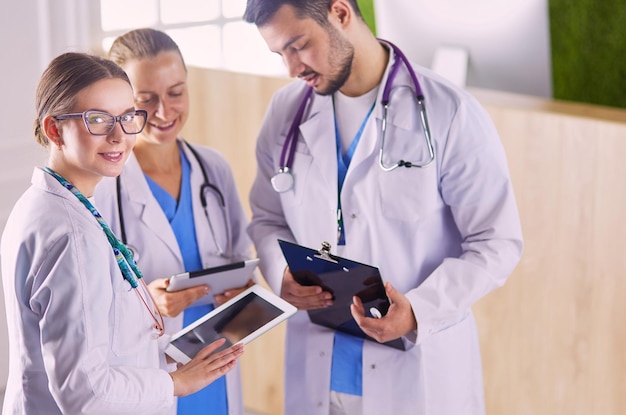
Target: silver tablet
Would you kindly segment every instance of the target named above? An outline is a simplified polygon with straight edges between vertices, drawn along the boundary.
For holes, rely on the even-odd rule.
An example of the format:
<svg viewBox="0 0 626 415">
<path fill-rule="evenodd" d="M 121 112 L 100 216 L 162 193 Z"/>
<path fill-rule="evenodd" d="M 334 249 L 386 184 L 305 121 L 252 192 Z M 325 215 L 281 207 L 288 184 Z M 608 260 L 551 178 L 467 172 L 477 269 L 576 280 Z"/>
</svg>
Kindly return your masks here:
<svg viewBox="0 0 626 415">
<path fill-rule="evenodd" d="M 220 338 L 225 338 L 226 342 L 220 349 L 226 348 L 237 343 L 247 344 L 256 338 L 290 317 L 298 311 L 295 307 L 265 288 L 257 284 L 251 287 L 205 315 L 172 336 L 165 352 L 175 360 L 181 363 L 186 363 L 194 357 L 203 347 Z"/>
<path fill-rule="evenodd" d="M 220 294 L 229 289 L 245 286 L 249 279 L 253 278 L 253 273 L 259 262 L 259 258 L 256 258 L 195 271 L 180 273 L 169 277 L 169 284 L 167 291 L 176 291 L 200 285 L 207 285 L 211 287 L 210 295 L 205 296 L 195 302 L 193 306 L 214 303 L 214 295 Z"/>
</svg>

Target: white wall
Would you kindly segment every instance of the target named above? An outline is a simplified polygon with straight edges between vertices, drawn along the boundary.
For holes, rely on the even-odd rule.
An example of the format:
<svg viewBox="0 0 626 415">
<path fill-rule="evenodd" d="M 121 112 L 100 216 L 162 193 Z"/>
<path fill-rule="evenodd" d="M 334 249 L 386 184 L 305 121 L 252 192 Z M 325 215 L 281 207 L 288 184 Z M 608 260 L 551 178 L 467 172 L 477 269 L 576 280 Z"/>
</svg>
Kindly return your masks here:
<svg viewBox="0 0 626 415">
<path fill-rule="evenodd" d="M 552 87 L 548 0 L 436 0 L 374 0 L 377 35 L 397 44 L 413 62 L 431 68 L 437 49 L 443 47 L 461 48 L 467 53 L 467 86 L 485 89 L 493 89 L 543 97 L 552 97 Z"/>
<path fill-rule="evenodd" d="M 0 138 L 0 163 L 2 174 L 0 174 L 0 191 L 2 195 L 0 202 L 0 229 L 4 229 L 7 217 L 13 204 L 28 184 L 28 176 L 38 156 L 31 133 L 33 121 L 33 99 L 37 78 L 40 71 L 37 40 L 38 32 L 36 2 L 14 0 L 8 7 L 8 12 L 0 13 L 0 48 L 3 54 L 3 63 L 0 67 L 0 90 L 4 95 L 4 99 L 0 100 L 0 114 L 4 115 L 2 134 Z M 4 391 L 8 370 L 8 345 L 4 301 L 4 295 L 0 299 L 0 388 Z M 6 10 L 6 4 L 1 7 Z"/>
<path fill-rule="evenodd" d="M 51 58 L 64 51 L 71 50 L 85 50 L 89 36 L 86 30 L 88 20 L 85 2 L 78 0 L 0 0 L 0 50 L 2 54 L 2 65 L 0 65 L 0 90 L 3 98 L 0 102 L 0 109 L 2 129 L 0 136 L 0 225 L 1 233 L 14 203 L 29 184 L 33 166 L 43 164 L 47 153 L 33 139 L 32 126 L 35 118 L 34 97 L 37 82 L 41 73 Z M 0 391 L 4 391 L 8 370 L 8 345 L 4 301 L 4 295 L 0 292 Z"/>
</svg>

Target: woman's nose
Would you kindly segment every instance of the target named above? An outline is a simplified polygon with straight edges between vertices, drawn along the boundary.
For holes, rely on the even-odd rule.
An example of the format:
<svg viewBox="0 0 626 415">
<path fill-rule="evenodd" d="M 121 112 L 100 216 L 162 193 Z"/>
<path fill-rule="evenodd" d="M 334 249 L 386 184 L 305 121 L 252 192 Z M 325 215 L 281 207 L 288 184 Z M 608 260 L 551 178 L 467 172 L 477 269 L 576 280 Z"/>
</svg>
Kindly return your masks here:
<svg viewBox="0 0 626 415">
<path fill-rule="evenodd" d="M 170 110 L 171 110 L 170 105 L 163 99 L 159 99 L 158 106 L 157 104 L 156 116 L 164 120 L 167 120 L 168 115 Z"/>
<path fill-rule="evenodd" d="M 107 137 L 108 140 L 112 142 L 118 142 L 122 141 L 126 133 L 123 130 L 120 122 L 116 121 L 113 129 L 109 135 Z"/>
</svg>

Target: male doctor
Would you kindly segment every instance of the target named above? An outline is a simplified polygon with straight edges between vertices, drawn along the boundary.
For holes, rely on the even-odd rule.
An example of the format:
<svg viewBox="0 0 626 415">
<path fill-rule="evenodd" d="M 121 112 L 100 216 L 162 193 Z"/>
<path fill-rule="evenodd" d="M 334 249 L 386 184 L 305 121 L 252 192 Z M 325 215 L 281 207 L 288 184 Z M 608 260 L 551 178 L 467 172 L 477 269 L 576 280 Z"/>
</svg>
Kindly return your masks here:
<svg viewBox="0 0 626 415">
<path fill-rule="evenodd" d="M 285 414 L 394 414 L 469 415 L 485 413 L 479 340 L 471 306 L 505 281 L 519 261 L 523 245 L 519 219 L 503 147 L 490 118 L 473 97 L 423 68 L 412 65 L 424 95 L 434 157 L 431 153 L 408 65 L 402 63 L 394 76 L 391 69 L 400 56 L 391 45 L 375 38 L 363 20 L 355 0 L 248 0 L 244 18 L 257 26 L 269 49 L 281 56 L 291 76 L 299 79 L 274 94 L 258 137 L 257 154 L 258 172 L 249 197 L 253 215 L 248 231 L 258 250 L 263 274 L 275 291 L 302 310 L 287 323 Z M 320 288 L 296 284 L 277 245 L 278 238 L 315 248 L 330 240 L 337 255 L 379 267 L 392 305 L 382 319 L 369 318 L 357 297 L 351 307 L 352 315 L 363 331 L 381 343 L 401 337 L 412 348 L 402 351 L 311 324 L 305 311 L 331 305 L 331 295 Z M 288 132 L 309 86 L 314 91 L 297 126 L 293 160 L 289 163 Z M 383 121 L 382 95 L 388 83 L 392 88 L 388 117 Z M 400 160 L 411 162 L 386 172 Z M 382 128 L 385 120 L 387 126 L 383 144 Z"/>
</svg>

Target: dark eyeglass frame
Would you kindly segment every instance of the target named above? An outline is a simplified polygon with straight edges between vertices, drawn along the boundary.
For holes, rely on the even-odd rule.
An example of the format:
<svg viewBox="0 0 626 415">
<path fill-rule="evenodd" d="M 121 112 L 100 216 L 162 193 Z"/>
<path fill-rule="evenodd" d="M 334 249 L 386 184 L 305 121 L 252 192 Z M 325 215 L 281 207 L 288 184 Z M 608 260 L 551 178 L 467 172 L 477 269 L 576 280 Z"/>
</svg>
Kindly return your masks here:
<svg viewBox="0 0 626 415">
<path fill-rule="evenodd" d="M 124 133 L 133 135 L 141 133 L 147 124 L 147 110 L 136 110 L 127 112 L 118 116 L 116 116 L 105 111 L 95 110 L 88 110 L 81 113 L 71 113 L 54 116 L 53 118 L 60 121 L 62 120 L 78 118 L 82 118 L 85 126 L 91 135 L 100 136 L 109 135 L 114 129 L 116 124 L 119 123 Z M 94 133 L 90 128 L 88 120 L 88 116 L 94 113 L 107 115 L 113 118 L 113 122 L 107 132 L 103 133 Z M 128 132 L 122 122 L 122 118 L 130 114 L 137 116 L 142 116 L 144 121 L 139 131 L 133 132 Z"/>
</svg>

